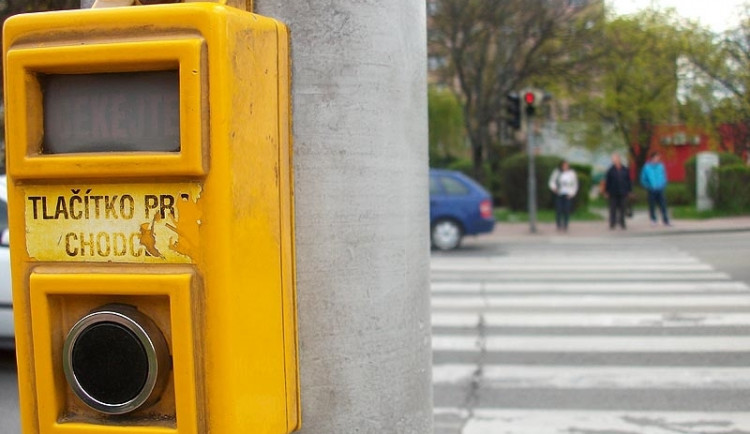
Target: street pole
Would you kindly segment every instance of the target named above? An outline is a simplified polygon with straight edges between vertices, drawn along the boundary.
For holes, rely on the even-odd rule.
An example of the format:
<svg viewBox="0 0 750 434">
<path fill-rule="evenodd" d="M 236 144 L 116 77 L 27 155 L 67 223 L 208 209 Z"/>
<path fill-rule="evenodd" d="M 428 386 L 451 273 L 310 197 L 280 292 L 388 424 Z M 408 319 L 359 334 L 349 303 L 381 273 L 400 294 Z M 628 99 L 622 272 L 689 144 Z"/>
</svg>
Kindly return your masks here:
<svg viewBox="0 0 750 434">
<path fill-rule="evenodd" d="M 429 220 L 426 99 L 426 15 L 424 0 L 255 0 L 256 12 L 281 20 L 290 27 L 292 46 L 292 81 L 298 297 L 302 423 L 302 433 L 432 433 L 432 404 L 429 281 Z"/>
<path fill-rule="evenodd" d="M 528 165 L 528 210 L 530 230 L 531 233 L 536 233 L 537 207 L 537 203 L 535 165 L 535 140 L 533 130 L 533 115 L 527 111 L 526 117 L 527 143 Z"/>
</svg>

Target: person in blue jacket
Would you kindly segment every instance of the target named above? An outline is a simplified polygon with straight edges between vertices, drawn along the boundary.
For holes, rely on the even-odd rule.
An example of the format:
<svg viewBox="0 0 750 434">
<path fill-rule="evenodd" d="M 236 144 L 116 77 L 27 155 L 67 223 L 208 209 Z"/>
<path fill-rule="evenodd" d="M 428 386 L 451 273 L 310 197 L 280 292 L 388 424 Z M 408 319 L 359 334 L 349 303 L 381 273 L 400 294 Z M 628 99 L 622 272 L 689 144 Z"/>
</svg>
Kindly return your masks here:
<svg viewBox="0 0 750 434">
<path fill-rule="evenodd" d="M 651 155 L 648 161 L 641 170 L 640 181 L 642 185 L 648 192 L 648 201 L 650 217 L 653 226 L 658 224 L 655 209 L 657 204 L 659 205 L 663 223 L 668 226 L 671 225 L 668 217 L 665 194 L 664 192 L 667 184 L 667 179 L 665 167 L 661 160 L 661 155 L 655 151 Z"/>
</svg>

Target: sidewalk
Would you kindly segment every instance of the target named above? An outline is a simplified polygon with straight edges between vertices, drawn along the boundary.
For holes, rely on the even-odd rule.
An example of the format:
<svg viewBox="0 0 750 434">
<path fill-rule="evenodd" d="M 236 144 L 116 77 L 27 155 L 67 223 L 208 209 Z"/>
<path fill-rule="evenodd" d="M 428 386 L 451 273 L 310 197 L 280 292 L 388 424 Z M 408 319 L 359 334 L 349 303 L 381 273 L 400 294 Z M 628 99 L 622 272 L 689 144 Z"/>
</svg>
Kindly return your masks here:
<svg viewBox="0 0 750 434">
<path fill-rule="evenodd" d="M 568 232 L 558 232 L 554 223 L 536 223 L 536 233 L 530 233 L 530 226 L 528 222 L 514 223 L 498 222 L 493 233 L 490 237 L 538 237 L 542 238 L 551 236 L 570 237 L 600 237 L 614 236 L 618 237 L 637 236 L 646 236 L 699 233 L 750 231 L 750 216 L 704 219 L 706 220 L 671 220 L 672 226 L 652 225 L 646 210 L 636 210 L 633 217 L 626 219 L 627 230 L 623 230 L 619 227 L 610 231 L 607 217 L 599 221 L 571 221 Z"/>
</svg>

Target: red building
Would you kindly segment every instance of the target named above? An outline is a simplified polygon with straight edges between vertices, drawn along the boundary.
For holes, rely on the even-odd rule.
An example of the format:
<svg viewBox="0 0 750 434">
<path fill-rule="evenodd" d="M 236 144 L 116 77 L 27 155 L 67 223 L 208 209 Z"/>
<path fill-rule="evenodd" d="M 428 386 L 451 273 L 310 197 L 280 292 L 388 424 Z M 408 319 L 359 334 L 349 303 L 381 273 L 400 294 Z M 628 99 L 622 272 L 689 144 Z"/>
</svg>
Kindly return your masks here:
<svg viewBox="0 0 750 434">
<path fill-rule="evenodd" d="M 709 136 L 702 131 L 696 128 L 689 128 L 684 125 L 663 125 L 656 128 L 656 132 L 652 138 L 651 149 L 661 151 L 663 160 L 667 173 L 668 180 L 672 182 L 683 182 L 685 178 L 685 172 L 684 165 L 687 160 L 699 152 L 715 149 L 715 145 L 712 149 Z"/>
<path fill-rule="evenodd" d="M 662 154 L 669 182 L 683 182 L 685 178 L 685 170 L 684 165 L 687 160 L 699 152 L 708 151 L 717 151 L 732 152 L 740 145 L 747 160 L 747 144 L 750 140 L 750 135 L 745 125 L 739 124 L 723 124 L 718 129 L 718 140 L 709 136 L 703 129 L 681 125 L 662 125 L 656 127 L 656 131 L 651 141 L 651 150 L 659 150 Z"/>
</svg>

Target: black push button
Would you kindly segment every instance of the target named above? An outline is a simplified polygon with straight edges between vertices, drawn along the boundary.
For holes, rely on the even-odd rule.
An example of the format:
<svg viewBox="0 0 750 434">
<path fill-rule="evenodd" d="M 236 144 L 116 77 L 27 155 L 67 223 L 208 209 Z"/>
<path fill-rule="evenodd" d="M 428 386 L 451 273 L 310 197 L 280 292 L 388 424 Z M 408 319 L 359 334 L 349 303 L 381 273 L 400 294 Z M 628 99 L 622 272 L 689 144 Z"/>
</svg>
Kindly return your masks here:
<svg viewBox="0 0 750 434">
<path fill-rule="evenodd" d="M 132 306 L 119 304 L 111 304 L 96 309 L 78 321 L 69 332 L 63 348 L 63 369 L 69 384 L 76 395 L 89 407 L 106 414 L 123 414 L 134 411 L 157 401 L 167 381 L 171 366 L 168 348 L 165 338 L 152 320 Z"/>
<path fill-rule="evenodd" d="M 103 322 L 90 326 L 80 334 L 73 349 L 72 360 L 72 369 L 82 388 L 93 398 L 101 402 L 113 405 L 123 404 L 136 398 L 141 391 L 146 382 L 149 370 L 147 353 L 135 334 L 119 324 L 107 322 Z"/>
</svg>

